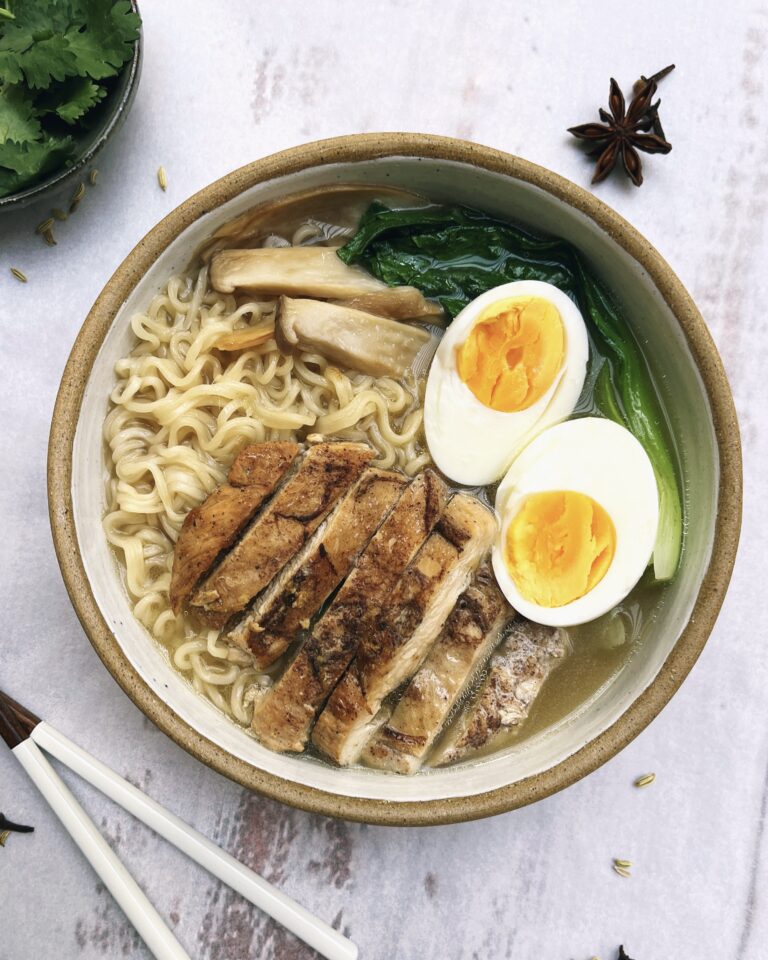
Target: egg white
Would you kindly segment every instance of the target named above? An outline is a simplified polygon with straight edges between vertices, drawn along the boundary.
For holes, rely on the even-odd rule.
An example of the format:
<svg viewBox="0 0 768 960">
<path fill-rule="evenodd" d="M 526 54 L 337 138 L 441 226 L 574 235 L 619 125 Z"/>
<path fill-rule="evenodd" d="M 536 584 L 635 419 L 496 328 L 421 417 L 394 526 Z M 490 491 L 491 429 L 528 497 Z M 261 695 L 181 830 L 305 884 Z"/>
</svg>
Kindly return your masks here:
<svg viewBox="0 0 768 960">
<path fill-rule="evenodd" d="M 500 534 L 493 551 L 493 569 L 500 587 L 513 607 L 526 618 L 549 626 L 572 626 L 590 621 L 604 614 L 623 600 L 639 580 L 649 563 L 655 542 L 659 515 L 658 488 L 650 459 L 639 441 L 625 428 L 611 421 L 598 418 L 582 418 L 559 424 L 538 435 L 514 461 L 497 492 L 496 509 L 500 517 Z M 614 524 L 616 535 L 615 555 L 603 578 L 584 596 L 560 607 L 545 607 L 531 602 L 520 595 L 504 561 L 504 546 L 510 524 L 529 495 L 548 491 L 575 491 L 589 496 L 604 508 Z"/>
<path fill-rule="evenodd" d="M 538 433 L 546 427 L 563 420 L 572 413 L 583 387 L 589 350 L 586 328 L 579 310 L 569 297 L 552 284 L 538 281 L 516 281 L 493 288 L 469 303 L 452 322 L 438 348 L 431 366 L 427 382 L 424 407 L 424 422 L 427 445 L 437 467 L 454 482 L 473 486 L 493 483 L 502 476 L 517 453 Z M 469 335 L 480 314 L 491 305 L 505 299 L 526 296 L 540 297 L 553 304 L 561 315 L 565 336 L 565 353 L 562 367 L 549 389 L 538 401 L 525 410 L 510 413 L 494 410 L 481 403 L 459 376 L 457 368 L 457 349 Z"/>
</svg>

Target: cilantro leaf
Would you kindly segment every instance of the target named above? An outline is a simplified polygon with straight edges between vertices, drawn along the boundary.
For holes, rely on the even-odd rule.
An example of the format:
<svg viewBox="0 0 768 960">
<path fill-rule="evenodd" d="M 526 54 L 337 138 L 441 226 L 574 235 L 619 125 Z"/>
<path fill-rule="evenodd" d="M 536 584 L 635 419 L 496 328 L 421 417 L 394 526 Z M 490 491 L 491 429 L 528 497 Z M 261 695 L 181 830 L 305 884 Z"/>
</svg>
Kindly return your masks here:
<svg viewBox="0 0 768 960">
<path fill-rule="evenodd" d="M 4 196 L 18 191 L 33 184 L 36 180 L 61 166 L 75 154 L 75 144 L 71 137 L 60 138 L 47 136 L 39 141 L 30 141 L 20 144 L 10 142 L 0 143 L 0 196 Z"/>
<path fill-rule="evenodd" d="M 70 47 L 66 37 L 59 34 L 53 34 L 43 39 L 35 38 L 35 42 L 29 49 L 18 55 L 18 64 L 29 87 L 33 89 L 47 89 L 53 80 L 60 81 L 78 74 L 76 58 Z"/>
<path fill-rule="evenodd" d="M 0 143 L 7 141 L 22 142 L 37 139 L 41 133 L 41 126 L 36 109 L 31 99 L 21 87 L 12 86 L 0 92 Z"/>
<path fill-rule="evenodd" d="M 69 162 L 89 136 L 87 116 L 114 88 L 107 78 L 116 76 L 133 54 L 141 22 L 128 0 L 11 0 L 10 16 L 0 17 L 0 196 L 8 195 L 28 186 Z M 60 136 L 63 123 L 71 127 L 74 137 Z"/>
<path fill-rule="evenodd" d="M 34 36 L 31 31 L 15 23 L 3 24 L 1 28 L 3 34 L 0 38 L 0 80 L 9 83 L 17 83 L 23 81 L 23 74 L 20 62 L 20 56 L 34 44 Z"/>
<path fill-rule="evenodd" d="M 59 89 L 62 95 L 58 103 L 52 106 L 51 111 L 69 125 L 75 124 L 85 113 L 103 99 L 108 94 L 104 86 L 95 84 L 87 78 L 78 78 Z"/>
<path fill-rule="evenodd" d="M 133 45 L 138 35 L 141 20 L 132 10 L 128 0 L 120 0 L 112 6 L 96 0 L 80 0 L 78 6 L 84 14 L 81 21 L 67 32 L 68 45 L 75 58 L 79 74 L 99 80 L 116 74 L 120 67 L 133 55 Z"/>
</svg>

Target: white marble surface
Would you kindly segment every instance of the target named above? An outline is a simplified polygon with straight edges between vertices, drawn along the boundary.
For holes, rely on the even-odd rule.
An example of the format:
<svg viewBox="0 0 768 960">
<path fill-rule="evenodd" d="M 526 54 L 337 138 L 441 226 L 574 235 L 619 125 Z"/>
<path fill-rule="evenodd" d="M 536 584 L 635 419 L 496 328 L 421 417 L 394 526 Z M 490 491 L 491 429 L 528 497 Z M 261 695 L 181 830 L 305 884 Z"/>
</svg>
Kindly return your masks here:
<svg viewBox="0 0 768 960">
<path fill-rule="evenodd" d="M 284 889 L 355 937 L 364 960 L 613 959 L 621 941 L 635 960 L 762 960 L 768 949 L 768 839 L 764 834 L 768 788 L 768 669 L 763 612 L 768 436 L 766 431 L 768 127 L 768 10 L 760 0 L 667 3 L 567 2 L 475 4 L 450 0 L 325 3 L 144 0 L 146 65 L 135 109 L 76 217 L 58 227 L 59 245 L 49 250 L 33 233 L 36 210 L 0 220 L 0 401 L 5 427 L 0 433 L 1 685 Z M 60 578 L 48 528 L 45 480 L 46 439 L 58 381 L 76 331 L 103 283 L 133 245 L 163 215 L 195 190 L 242 163 L 302 141 L 350 132 L 409 129 L 467 137 L 537 161 L 584 185 L 590 169 L 563 131 L 605 103 L 611 73 L 625 85 L 673 60 L 679 68 L 662 86 L 663 115 L 674 152 L 647 160 L 647 182 L 639 191 L 615 178 L 598 193 L 646 234 L 679 273 L 706 317 L 731 377 L 743 429 L 746 475 L 745 528 L 733 583 L 714 634 L 692 674 L 663 714 L 625 751 L 589 778 L 540 804 L 484 822 L 421 830 L 372 828 L 313 817 L 248 794 L 183 753 L 143 718 L 102 667 L 75 618 Z M 33 837 L 12 837 L 0 854 L 0 960 L 146 958 L 146 950 L 11 757 L 0 752 L 0 810 L 37 826 Z M 193 957 L 205 960 L 304 960 L 313 954 L 74 777 L 64 775 Z M 633 879 L 623 881 L 610 870 L 612 856 L 634 860 Z M 638 792 L 631 781 L 649 769 L 659 775 L 655 786 Z M 168 193 L 159 191 L 154 176 L 160 162 L 168 169 Z M 9 277 L 10 264 L 29 274 L 26 287 Z"/>
</svg>

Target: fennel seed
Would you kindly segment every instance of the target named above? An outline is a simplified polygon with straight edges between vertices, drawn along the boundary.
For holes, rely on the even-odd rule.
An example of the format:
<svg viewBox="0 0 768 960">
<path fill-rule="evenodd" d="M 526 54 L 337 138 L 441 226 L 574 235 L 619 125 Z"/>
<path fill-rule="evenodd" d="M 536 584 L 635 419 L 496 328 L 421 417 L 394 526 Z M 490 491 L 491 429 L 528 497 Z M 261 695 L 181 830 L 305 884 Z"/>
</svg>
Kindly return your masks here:
<svg viewBox="0 0 768 960">
<path fill-rule="evenodd" d="M 625 868 L 614 863 L 613 868 L 614 872 L 620 876 L 626 878 L 630 878 L 631 874 L 629 870 Z"/>
<path fill-rule="evenodd" d="M 53 208 L 52 211 L 53 218 L 61 222 L 67 220 L 68 216 L 67 212 L 60 208 Z"/>
<path fill-rule="evenodd" d="M 157 171 L 157 177 L 158 183 L 160 187 L 163 191 L 167 191 L 167 177 L 166 172 L 164 166 L 161 165 Z"/>
<path fill-rule="evenodd" d="M 634 785 L 639 788 L 648 786 L 654 782 L 656 778 L 656 773 L 649 773 L 638 778 L 634 781 Z"/>
<path fill-rule="evenodd" d="M 18 280 L 23 283 L 27 283 L 28 279 L 26 275 L 19 269 L 15 267 L 10 267 L 10 271 L 13 276 Z"/>
<path fill-rule="evenodd" d="M 615 866 L 623 868 L 628 869 L 632 867 L 632 862 L 627 860 L 614 858 L 613 863 Z"/>
<path fill-rule="evenodd" d="M 75 204 L 79 203 L 83 198 L 85 194 L 86 190 L 85 183 L 81 182 L 72 197 L 72 203 Z"/>
<path fill-rule="evenodd" d="M 4 847 L 8 838 L 10 837 L 11 831 L 7 830 L 3 830 L 5 831 L 0 832 L 0 847 Z"/>
<path fill-rule="evenodd" d="M 50 228 L 42 232 L 42 236 L 46 243 L 50 246 L 58 244 L 53 235 L 52 229 Z"/>
<path fill-rule="evenodd" d="M 43 234 L 48 231 L 50 231 L 54 224 L 54 217 L 49 217 L 38 225 L 34 231 L 39 234 Z"/>
<path fill-rule="evenodd" d="M 95 168 L 90 171 L 89 177 L 89 181 L 91 185 L 96 185 L 99 173 L 98 169 Z"/>
</svg>

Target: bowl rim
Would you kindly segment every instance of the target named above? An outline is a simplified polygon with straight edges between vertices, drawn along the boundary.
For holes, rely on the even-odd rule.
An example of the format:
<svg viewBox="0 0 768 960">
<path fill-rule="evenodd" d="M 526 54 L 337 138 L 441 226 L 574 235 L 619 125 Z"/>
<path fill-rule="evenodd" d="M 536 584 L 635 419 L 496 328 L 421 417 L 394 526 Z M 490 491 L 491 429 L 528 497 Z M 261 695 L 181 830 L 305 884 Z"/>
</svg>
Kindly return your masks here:
<svg viewBox="0 0 768 960">
<path fill-rule="evenodd" d="M 481 818 L 517 808 L 551 795 L 592 772 L 626 746 L 658 715 L 693 667 L 715 623 L 731 577 L 738 545 L 742 504 L 742 466 L 740 436 L 733 399 L 720 356 L 701 315 L 683 285 L 655 248 L 629 223 L 590 192 L 541 166 L 495 149 L 459 139 L 416 133 L 376 133 L 343 136 L 293 147 L 245 165 L 200 190 L 166 216 L 135 246 L 105 285 L 80 330 L 64 370 L 53 413 L 48 452 L 48 500 L 54 545 L 65 584 L 80 622 L 101 660 L 131 700 L 169 737 L 208 766 L 244 786 L 305 811 L 381 825 L 436 825 Z M 146 684 L 128 660 L 102 616 L 86 575 L 75 527 L 71 484 L 73 446 L 84 392 L 95 356 L 120 307 L 159 253 L 198 218 L 256 184 L 309 168 L 398 156 L 453 161 L 477 167 L 532 184 L 586 215 L 645 269 L 683 331 L 708 396 L 720 461 L 718 504 L 712 554 L 688 622 L 654 680 L 610 727 L 552 768 L 530 777 L 481 794 L 432 800 L 395 802 L 333 794 L 267 773 L 226 752 L 187 724 Z"/>
<path fill-rule="evenodd" d="M 140 26 L 131 57 L 119 70 L 117 76 L 121 78 L 124 87 L 121 93 L 115 100 L 104 124 L 98 134 L 87 146 L 71 165 L 58 168 L 46 179 L 16 193 L 0 198 L 0 214 L 18 210 L 32 204 L 60 188 L 83 172 L 102 150 L 115 132 L 120 128 L 133 104 L 139 84 L 143 55 L 143 31 Z M 132 11 L 138 14 L 137 0 L 131 0 Z"/>
</svg>

